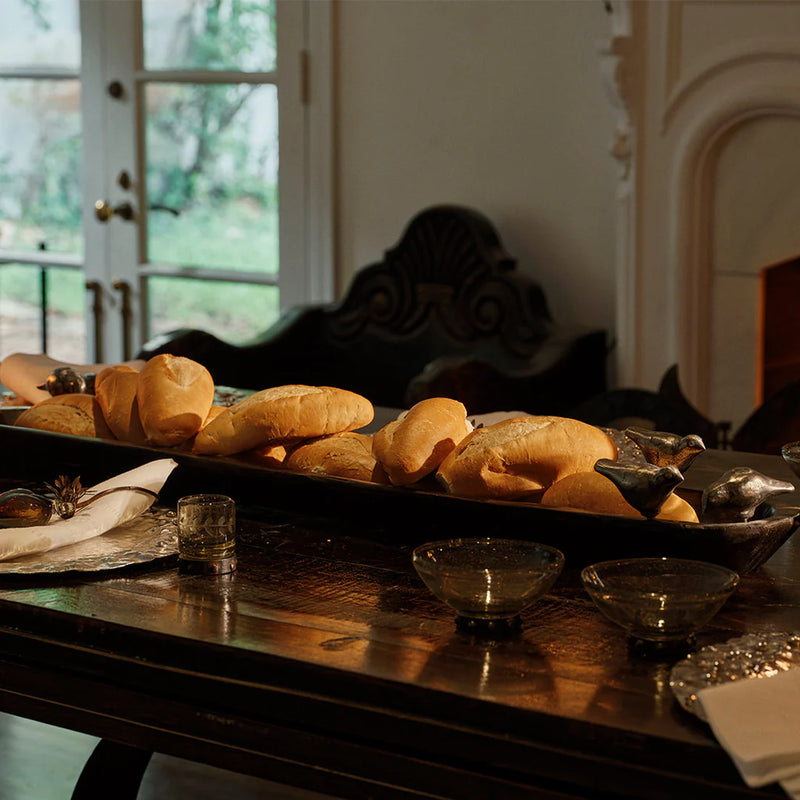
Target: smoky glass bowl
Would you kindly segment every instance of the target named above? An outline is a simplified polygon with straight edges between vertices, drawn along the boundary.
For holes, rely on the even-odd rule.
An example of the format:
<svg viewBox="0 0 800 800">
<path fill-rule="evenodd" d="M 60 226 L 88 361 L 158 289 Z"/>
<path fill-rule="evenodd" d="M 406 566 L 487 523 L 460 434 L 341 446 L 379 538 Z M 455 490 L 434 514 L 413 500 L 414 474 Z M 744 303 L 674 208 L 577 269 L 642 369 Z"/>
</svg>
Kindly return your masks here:
<svg viewBox="0 0 800 800">
<path fill-rule="evenodd" d="M 413 564 L 420 578 L 435 596 L 454 610 L 461 619 L 495 621 L 513 619 L 550 589 L 560 574 L 564 564 L 564 555 L 555 548 L 529 541 L 487 537 L 483 538 L 459 538 L 432 542 L 421 545 L 413 550 Z"/>
<path fill-rule="evenodd" d="M 688 639 L 707 624 L 721 608 L 739 583 L 739 573 L 719 565 L 702 561 L 674 558 L 633 558 L 624 560 L 600 562 L 586 567 L 581 572 L 582 584 L 597 607 L 608 619 L 622 627 L 631 637 L 651 642 L 674 642 Z"/>
<path fill-rule="evenodd" d="M 800 442 L 791 442 L 782 446 L 781 450 L 781 454 L 784 460 L 791 469 L 795 476 L 800 477 Z"/>
</svg>

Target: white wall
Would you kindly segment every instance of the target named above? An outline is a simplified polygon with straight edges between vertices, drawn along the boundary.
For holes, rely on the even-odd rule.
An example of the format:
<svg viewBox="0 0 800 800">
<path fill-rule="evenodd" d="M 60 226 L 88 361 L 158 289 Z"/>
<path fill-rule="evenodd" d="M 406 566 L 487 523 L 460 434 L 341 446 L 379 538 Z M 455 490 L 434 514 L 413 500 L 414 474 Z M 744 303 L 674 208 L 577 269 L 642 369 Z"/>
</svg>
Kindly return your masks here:
<svg viewBox="0 0 800 800">
<path fill-rule="evenodd" d="M 615 119 L 602 80 L 596 45 L 609 36 L 610 26 L 601 0 L 341 0 L 337 5 L 337 251 L 338 295 L 342 294 L 355 270 L 377 260 L 397 241 L 410 217 L 426 206 L 441 203 L 468 204 L 493 220 L 509 253 L 544 285 L 554 316 L 561 322 L 601 326 L 613 335 L 616 164 L 609 152 Z"/>
</svg>

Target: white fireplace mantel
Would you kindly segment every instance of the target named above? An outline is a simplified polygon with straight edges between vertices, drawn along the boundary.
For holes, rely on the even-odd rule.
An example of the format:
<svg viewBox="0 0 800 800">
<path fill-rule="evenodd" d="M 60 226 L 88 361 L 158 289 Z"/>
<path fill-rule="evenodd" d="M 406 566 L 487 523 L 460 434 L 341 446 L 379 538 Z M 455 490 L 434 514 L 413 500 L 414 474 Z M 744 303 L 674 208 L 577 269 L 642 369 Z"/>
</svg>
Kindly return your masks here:
<svg viewBox="0 0 800 800">
<path fill-rule="evenodd" d="M 655 389 L 667 368 L 677 362 L 683 390 L 697 407 L 715 421 L 730 420 L 736 428 L 761 401 L 756 378 L 760 364 L 761 270 L 768 265 L 800 255 L 800 0 L 670 0 L 666 3 L 619 0 L 611 4 L 611 37 L 602 58 L 620 109 L 613 150 L 620 163 L 617 268 L 617 339 L 616 384 Z"/>
</svg>

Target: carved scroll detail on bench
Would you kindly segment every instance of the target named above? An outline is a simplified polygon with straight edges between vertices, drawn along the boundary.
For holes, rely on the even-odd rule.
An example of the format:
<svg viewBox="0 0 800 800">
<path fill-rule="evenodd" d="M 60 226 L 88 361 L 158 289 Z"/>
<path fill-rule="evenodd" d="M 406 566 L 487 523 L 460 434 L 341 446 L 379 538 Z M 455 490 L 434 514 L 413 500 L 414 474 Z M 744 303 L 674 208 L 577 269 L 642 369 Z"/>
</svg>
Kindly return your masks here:
<svg viewBox="0 0 800 800">
<path fill-rule="evenodd" d="M 543 292 L 537 284 L 516 274 L 514 260 L 505 252 L 493 227 L 482 215 L 470 210 L 445 206 L 429 209 L 412 220 L 398 245 L 387 252 L 383 262 L 366 267 L 357 274 L 347 296 L 328 318 L 327 326 L 331 339 L 345 341 L 358 337 L 367 329 L 379 330 L 401 337 L 410 336 L 426 324 L 438 324 L 457 342 L 467 343 L 494 336 L 509 353 L 525 358 L 536 351 L 552 329 L 552 319 Z"/>
</svg>

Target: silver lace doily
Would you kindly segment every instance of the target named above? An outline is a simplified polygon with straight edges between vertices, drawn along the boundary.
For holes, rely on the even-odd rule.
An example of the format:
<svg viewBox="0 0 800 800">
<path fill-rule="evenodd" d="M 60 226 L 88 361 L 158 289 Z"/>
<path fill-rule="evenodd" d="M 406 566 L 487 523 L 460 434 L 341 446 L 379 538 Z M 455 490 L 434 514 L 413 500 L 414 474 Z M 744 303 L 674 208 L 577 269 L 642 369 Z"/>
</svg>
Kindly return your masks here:
<svg viewBox="0 0 800 800">
<path fill-rule="evenodd" d="M 178 553 L 177 534 L 174 510 L 156 507 L 124 525 L 82 542 L 48 551 L 5 561 L 0 561 L 0 575 L 78 572 L 92 572 L 117 569 L 174 555 Z"/>
<path fill-rule="evenodd" d="M 705 716 L 697 695 L 700 690 L 715 685 L 737 680 L 767 677 L 792 668 L 800 667 L 800 632 L 780 633 L 748 634 L 717 645 L 706 646 L 674 665 L 670 674 L 670 686 L 677 700 L 684 709 L 706 722 Z"/>
</svg>

